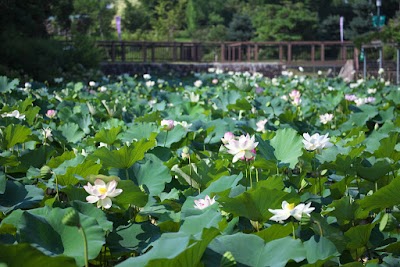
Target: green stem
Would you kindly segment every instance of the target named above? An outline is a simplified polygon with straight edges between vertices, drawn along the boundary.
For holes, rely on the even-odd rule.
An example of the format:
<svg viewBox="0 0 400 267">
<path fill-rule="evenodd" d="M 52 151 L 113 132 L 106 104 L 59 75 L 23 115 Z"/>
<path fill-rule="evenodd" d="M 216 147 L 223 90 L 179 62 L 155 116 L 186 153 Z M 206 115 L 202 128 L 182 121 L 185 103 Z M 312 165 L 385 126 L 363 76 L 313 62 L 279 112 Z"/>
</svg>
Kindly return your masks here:
<svg viewBox="0 0 400 267">
<path fill-rule="evenodd" d="M 323 236 L 323 232 L 322 228 L 320 224 L 320 222 L 316 221 L 314 221 L 317 225 L 319 229 L 321 238 Z"/>
<path fill-rule="evenodd" d="M 166 136 L 164 142 L 164 146 L 165 148 L 166 144 L 168 136 L 169 131 L 167 131 Z"/>
<path fill-rule="evenodd" d="M 256 181 L 258 184 L 259 180 L 259 175 L 257 167 L 256 169 Z"/>
<path fill-rule="evenodd" d="M 86 235 L 83 228 L 80 225 L 79 229 L 82 235 L 84 243 L 84 255 L 85 263 L 85 267 L 89 267 L 88 258 L 88 247 Z"/>
<path fill-rule="evenodd" d="M 57 175 L 55 176 L 56 190 L 56 198 L 59 202 L 59 193 L 58 182 Z"/>
<path fill-rule="evenodd" d="M 252 182 L 251 167 L 249 162 L 248 164 L 248 168 L 249 176 L 250 184 L 250 188 L 252 188 Z"/>
<path fill-rule="evenodd" d="M 129 180 L 130 179 L 129 176 L 129 172 L 127 167 L 125 170 L 126 179 Z"/>
<path fill-rule="evenodd" d="M 292 223 L 292 233 L 293 239 L 296 239 L 295 228 L 294 223 Z"/>
</svg>

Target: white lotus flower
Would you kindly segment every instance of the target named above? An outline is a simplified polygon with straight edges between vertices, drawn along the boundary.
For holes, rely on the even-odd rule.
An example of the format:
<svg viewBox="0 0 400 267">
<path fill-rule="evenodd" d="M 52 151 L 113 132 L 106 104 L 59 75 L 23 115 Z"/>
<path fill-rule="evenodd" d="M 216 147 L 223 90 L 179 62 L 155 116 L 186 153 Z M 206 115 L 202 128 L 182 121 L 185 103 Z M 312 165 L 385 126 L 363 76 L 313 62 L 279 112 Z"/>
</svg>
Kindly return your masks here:
<svg viewBox="0 0 400 267">
<path fill-rule="evenodd" d="M 97 201 L 97 206 L 98 208 L 102 207 L 106 209 L 109 209 L 112 205 L 112 200 L 111 198 L 115 197 L 121 194 L 123 190 L 121 189 L 117 189 L 117 182 L 118 181 L 114 180 L 111 181 L 106 184 L 103 180 L 99 179 L 96 179 L 93 186 L 88 182 L 87 186 L 83 186 L 86 192 L 90 194 L 91 195 L 86 197 L 87 202 L 92 203 L 96 203 Z"/>
<path fill-rule="evenodd" d="M 234 163 L 238 161 L 239 159 L 242 160 L 250 160 L 254 159 L 255 155 L 256 155 L 255 150 L 259 142 L 255 142 L 255 136 L 250 137 L 248 133 L 245 137 L 245 135 L 241 135 L 238 139 L 231 139 L 228 144 L 224 145 L 228 149 L 228 153 L 234 155 L 232 162 Z"/>
<path fill-rule="evenodd" d="M 206 208 L 212 205 L 216 202 L 215 200 L 215 196 L 211 199 L 207 194 L 206 197 L 203 199 L 194 200 L 195 206 L 194 204 L 194 208 L 199 209 L 201 210 Z"/>
<path fill-rule="evenodd" d="M 186 122 L 188 121 L 184 121 L 178 122 L 180 121 L 174 121 L 174 127 L 178 125 L 180 125 L 186 130 L 184 131 L 188 131 L 189 129 L 192 125 L 193 124 Z"/>
<path fill-rule="evenodd" d="M 334 145 L 333 144 L 329 142 L 329 136 L 328 138 L 329 133 L 328 133 L 324 135 L 320 135 L 319 133 L 315 133 L 314 135 L 310 136 L 309 133 L 304 133 L 303 136 L 304 140 L 303 141 L 304 146 L 305 144 L 305 149 L 310 150 L 321 150 L 324 148 L 330 147 Z"/>
<path fill-rule="evenodd" d="M 20 120 L 24 120 L 25 119 L 25 115 L 21 114 L 20 113 L 18 110 L 15 110 L 9 113 L 7 113 L 0 115 L 4 118 L 5 117 L 12 117 L 16 118 Z"/>
<path fill-rule="evenodd" d="M 310 216 L 310 213 L 316 208 L 312 207 L 309 206 L 311 206 L 311 202 L 307 204 L 301 203 L 296 206 L 295 205 L 294 203 L 288 203 L 287 201 L 283 201 L 282 204 L 282 209 L 268 209 L 268 211 L 274 214 L 270 219 L 270 220 L 275 221 L 280 223 L 284 223 L 282 222 L 287 219 L 291 216 L 295 218 L 296 220 L 300 221 L 303 214 Z"/>
<path fill-rule="evenodd" d="M 332 121 L 333 117 L 333 114 L 327 113 L 320 115 L 319 117 L 322 124 L 326 124 L 331 121 Z"/>
<path fill-rule="evenodd" d="M 151 79 L 151 75 L 149 74 L 143 74 L 143 78 L 146 80 L 147 80 Z"/>
<path fill-rule="evenodd" d="M 257 129 L 256 131 L 261 132 L 265 132 L 265 125 L 268 121 L 268 119 L 263 119 L 265 120 L 261 120 L 256 123 Z"/>
<path fill-rule="evenodd" d="M 96 86 L 96 82 L 94 81 L 90 81 L 89 84 L 90 87 L 92 87 Z"/>
<path fill-rule="evenodd" d="M 202 82 L 201 80 L 197 80 L 194 82 L 194 86 L 199 88 L 200 87 L 201 87 L 203 83 Z"/>
</svg>

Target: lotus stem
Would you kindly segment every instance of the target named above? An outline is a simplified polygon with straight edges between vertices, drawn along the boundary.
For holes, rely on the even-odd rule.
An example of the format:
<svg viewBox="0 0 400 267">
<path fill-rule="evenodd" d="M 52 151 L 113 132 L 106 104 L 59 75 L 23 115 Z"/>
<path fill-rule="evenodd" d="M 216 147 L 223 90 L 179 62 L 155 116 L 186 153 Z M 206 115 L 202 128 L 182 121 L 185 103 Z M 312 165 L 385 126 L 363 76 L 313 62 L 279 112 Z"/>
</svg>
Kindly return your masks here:
<svg viewBox="0 0 400 267">
<path fill-rule="evenodd" d="M 58 179 L 56 174 L 55 177 L 55 181 L 56 187 L 55 185 L 56 189 L 56 198 L 59 202 L 59 194 L 58 183 Z"/>
<path fill-rule="evenodd" d="M 88 258 L 88 247 L 86 235 L 84 230 L 82 226 L 79 226 L 78 228 L 82 235 L 84 243 L 84 255 L 85 263 L 85 267 L 89 267 Z"/>
<path fill-rule="evenodd" d="M 292 233 L 293 239 L 296 239 L 295 228 L 295 226 L 293 222 L 292 225 Z"/>
<path fill-rule="evenodd" d="M 164 148 L 166 145 L 167 140 L 168 136 L 168 132 L 169 133 L 167 130 L 164 142 Z"/>
<path fill-rule="evenodd" d="M 129 180 L 130 179 L 129 176 L 129 172 L 127 167 L 125 170 L 126 179 Z"/>
</svg>

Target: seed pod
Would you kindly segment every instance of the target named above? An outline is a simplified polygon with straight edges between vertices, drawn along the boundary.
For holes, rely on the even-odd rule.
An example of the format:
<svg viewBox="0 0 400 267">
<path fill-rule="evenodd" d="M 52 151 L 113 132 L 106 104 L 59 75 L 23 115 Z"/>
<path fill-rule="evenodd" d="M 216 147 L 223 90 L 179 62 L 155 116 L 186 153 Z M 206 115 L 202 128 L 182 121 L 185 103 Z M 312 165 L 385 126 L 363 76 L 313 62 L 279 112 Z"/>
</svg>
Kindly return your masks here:
<svg viewBox="0 0 400 267">
<path fill-rule="evenodd" d="M 385 213 L 382 217 L 382 218 L 379 225 L 379 230 L 382 232 L 386 232 L 394 230 L 397 227 L 398 223 L 395 217 L 390 213 Z"/>
<path fill-rule="evenodd" d="M 310 225 L 311 219 L 311 217 L 304 213 L 303 213 L 300 221 L 300 225 L 305 226 L 306 226 Z"/>
<path fill-rule="evenodd" d="M 49 166 L 45 165 L 40 169 L 40 178 L 43 179 L 50 179 L 52 174 L 51 168 Z"/>
<path fill-rule="evenodd" d="M 80 228 L 80 220 L 78 212 L 74 209 L 73 208 L 69 208 L 65 214 L 62 220 L 62 223 L 68 226 L 74 226 Z"/>
<path fill-rule="evenodd" d="M 227 267 L 236 266 L 237 263 L 234 257 L 230 251 L 228 251 L 224 253 L 219 266 L 223 267 Z"/>
</svg>

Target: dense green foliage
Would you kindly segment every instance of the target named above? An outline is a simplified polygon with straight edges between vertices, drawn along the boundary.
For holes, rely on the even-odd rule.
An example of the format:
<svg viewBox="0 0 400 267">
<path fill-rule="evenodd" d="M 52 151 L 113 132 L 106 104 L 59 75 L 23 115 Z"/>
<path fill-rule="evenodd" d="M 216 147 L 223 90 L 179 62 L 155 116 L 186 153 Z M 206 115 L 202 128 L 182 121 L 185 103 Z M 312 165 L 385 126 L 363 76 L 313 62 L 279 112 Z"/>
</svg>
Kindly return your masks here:
<svg viewBox="0 0 400 267">
<path fill-rule="evenodd" d="M 387 267 L 400 265 L 400 116 L 400 90 L 385 79 L 386 73 L 381 71 L 378 78 L 347 83 L 340 79 L 330 79 L 321 74 L 316 77 L 285 71 L 282 76 L 271 79 L 256 73 L 225 72 L 220 69 L 211 69 L 207 72 L 180 79 L 172 76 L 156 77 L 151 74 L 135 77 L 124 75 L 112 79 L 106 77 L 93 81 L 69 82 L 65 80 L 52 87 L 38 83 L 26 84 L 0 75 L 0 265 L 65 267 L 74 266 L 172 266 L 224 266 L 279 267 L 322 266 Z M 108 206 L 94 197 L 105 195 L 111 202 Z M 325 137 L 310 140 L 307 135 Z M 243 149 L 251 154 L 240 156 Z M 109 183 L 108 189 L 100 186 Z"/>
</svg>

